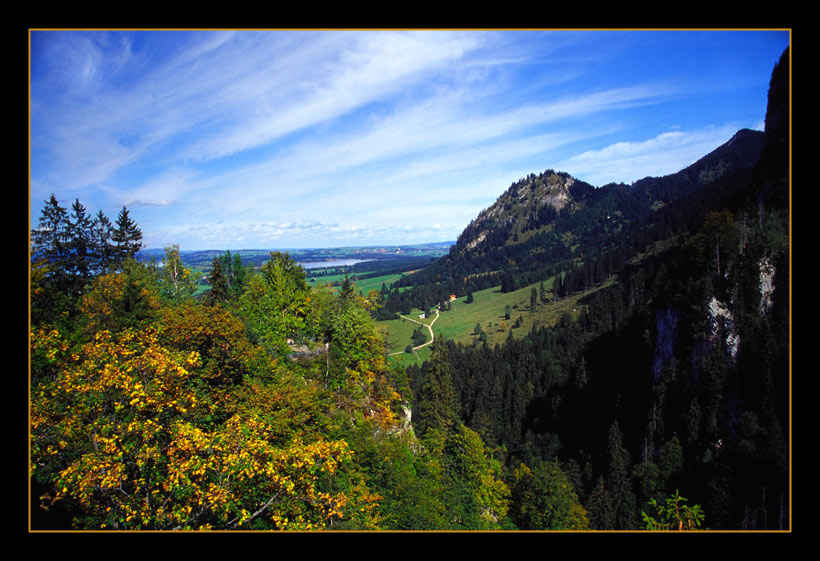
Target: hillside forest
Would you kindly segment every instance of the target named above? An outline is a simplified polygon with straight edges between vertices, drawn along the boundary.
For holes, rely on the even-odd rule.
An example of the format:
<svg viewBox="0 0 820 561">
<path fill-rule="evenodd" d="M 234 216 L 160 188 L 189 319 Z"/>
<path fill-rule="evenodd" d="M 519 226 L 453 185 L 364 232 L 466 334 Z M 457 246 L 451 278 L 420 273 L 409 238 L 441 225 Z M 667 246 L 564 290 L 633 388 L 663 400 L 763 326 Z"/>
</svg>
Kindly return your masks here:
<svg viewBox="0 0 820 561">
<path fill-rule="evenodd" d="M 788 49 L 772 73 L 765 132 L 741 130 L 730 142 L 676 175 L 596 188 L 553 169 L 520 179 L 469 225 L 446 255 L 367 292 L 347 277 L 335 287 L 311 279 L 291 254 L 273 251 L 253 264 L 230 252 L 213 254 L 204 292 L 178 246 L 170 243 L 158 259 L 139 260 L 143 232 L 124 206 L 114 221 L 76 201 L 67 209 L 52 194 L 30 236 L 29 415 L 29 530 L 413 531 L 566 531 L 791 530 L 790 74 Z M 449 299 L 473 307 L 472 294 L 488 289 L 503 294 L 524 288 L 532 294 L 526 314 L 540 315 L 571 299 L 576 312 L 508 331 L 506 339 L 491 345 L 478 334 L 467 344 L 437 334 L 424 361 L 405 364 L 389 359 L 384 326 L 413 309 L 450 315 Z M 415 330 L 413 345 L 425 340 L 425 331 Z"/>
</svg>

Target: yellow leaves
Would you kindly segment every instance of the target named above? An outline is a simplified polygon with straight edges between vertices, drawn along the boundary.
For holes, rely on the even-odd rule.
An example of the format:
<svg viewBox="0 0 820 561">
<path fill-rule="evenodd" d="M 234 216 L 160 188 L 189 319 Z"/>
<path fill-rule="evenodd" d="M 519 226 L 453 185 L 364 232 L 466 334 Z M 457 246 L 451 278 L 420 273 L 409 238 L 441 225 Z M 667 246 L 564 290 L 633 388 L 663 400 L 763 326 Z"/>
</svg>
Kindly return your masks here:
<svg viewBox="0 0 820 561">
<path fill-rule="evenodd" d="M 51 499 L 70 502 L 82 511 L 91 528 L 168 529 L 242 528 L 257 524 L 278 529 L 322 529 L 347 511 L 368 512 L 378 506 L 375 499 L 354 509 L 351 497 L 333 488 L 332 479 L 350 465 L 354 453 L 344 440 L 322 439 L 317 387 L 281 381 L 274 385 L 248 387 L 247 394 L 231 393 L 235 407 L 214 410 L 215 404 L 232 403 L 221 396 L 229 391 L 213 384 L 207 392 L 199 390 L 201 371 L 212 361 L 198 349 L 177 344 L 175 337 L 154 329 L 113 332 L 102 330 L 72 352 L 57 330 L 32 332 L 32 347 L 42 356 L 54 356 L 53 376 L 32 391 L 32 471 L 49 462 L 55 487 Z M 229 339 L 206 347 L 208 354 L 233 352 Z M 225 412 L 234 414 L 223 422 Z"/>
</svg>

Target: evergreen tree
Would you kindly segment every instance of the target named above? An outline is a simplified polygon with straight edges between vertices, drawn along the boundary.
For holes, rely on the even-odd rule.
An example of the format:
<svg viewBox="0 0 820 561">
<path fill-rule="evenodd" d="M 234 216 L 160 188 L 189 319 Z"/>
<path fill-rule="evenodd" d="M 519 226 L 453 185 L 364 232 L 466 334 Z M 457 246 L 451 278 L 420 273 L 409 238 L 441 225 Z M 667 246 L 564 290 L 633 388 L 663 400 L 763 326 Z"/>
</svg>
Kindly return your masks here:
<svg viewBox="0 0 820 561">
<path fill-rule="evenodd" d="M 33 325 L 45 322 L 51 323 L 69 318 L 75 311 L 77 294 L 74 288 L 74 279 L 70 263 L 71 249 L 70 224 L 67 210 L 59 204 L 53 193 L 42 209 L 37 228 L 31 231 L 30 240 L 30 251 L 31 267 L 30 271 L 31 293 L 31 318 Z"/>
<path fill-rule="evenodd" d="M 533 470 L 523 464 L 514 471 L 511 500 L 512 504 L 510 514 L 513 521 L 520 530 L 582 530 L 589 529 L 589 523 L 585 509 L 581 506 L 576 493 L 566 474 L 554 460 L 547 462 L 539 462 Z"/>
<path fill-rule="evenodd" d="M 616 420 L 610 428 L 608 438 L 609 471 L 607 482 L 607 486 L 612 502 L 614 524 L 616 529 L 625 530 L 636 528 L 636 499 L 632 489 L 631 476 L 631 464 L 628 451 L 622 445 L 622 434 Z"/>
<path fill-rule="evenodd" d="M 112 257 L 112 252 L 111 239 L 113 227 L 110 221 L 100 209 L 93 220 L 92 229 L 91 243 L 95 266 L 95 274 L 101 274 L 107 271 Z"/>
<path fill-rule="evenodd" d="M 60 206 L 53 193 L 41 212 L 38 228 L 31 232 L 31 252 L 32 261 L 43 263 L 47 270 L 46 277 L 59 290 L 64 289 L 68 283 L 67 270 L 66 264 L 69 252 L 69 223 L 66 209 Z"/>
<path fill-rule="evenodd" d="M 115 227 L 112 231 L 111 238 L 114 243 L 113 260 L 119 264 L 129 258 L 135 259 L 137 254 L 142 248 L 142 233 L 134 221 L 130 218 L 128 209 L 124 205 L 115 223 Z"/>
<path fill-rule="evenodd" d="M 92 220 L 87 214 L 84 206 L 76 199 L 72 207 L 72 212 L 69 218 L 67 230 L 68 242 L 68 254 L 66 260 L 66 267 L 71 280 L 71 292 L 75 295 L 79 294 L 92 277 L 93 261 Z"/>
<path fill-rule="evenodd" d="M 243 265 L 241 255 L 237 253 L 233 255 L 231 270 L 231 275 L 229 280 L 230 290 L 234 298 L 238 298 L 242 293 L 248 280 L 248 273 Z"/>
<path fill-rule="evenodd" d="M 615 514 L 610 493 L 607 489 L 603 476 L 600 476 L 586 504 L 588 512 L 589 523 L 592 528 L 598 530 L 611 530 L 615 529 Z"/>
<path fill-rule="evenodd" d="M 229 286 L 228 279 L 222 271 L 222 260 L 216 256 L 212 262 L 212 270 L 209 277 L 209 283 L 211 287 L 205 296 L 205 302 L 210 305 L 214 305 L 226 302 L 229 294 Z"/>
<path fill-rule="evenodd" d="M 457 398 L 450 370 L 448 349 L 443 339 L 439 336 L 431 346 L 432 351 L 431 358 L 425 362 L 423 370 L 423 378 L 420 388 L 413 418 L 414 429 L 420 434 L 424 434 L 428 429 L 434 428 L 446 430 L 453 426 L 458 417 L 458 412 L 460 408 L 457 404 Z"/>
</svg>

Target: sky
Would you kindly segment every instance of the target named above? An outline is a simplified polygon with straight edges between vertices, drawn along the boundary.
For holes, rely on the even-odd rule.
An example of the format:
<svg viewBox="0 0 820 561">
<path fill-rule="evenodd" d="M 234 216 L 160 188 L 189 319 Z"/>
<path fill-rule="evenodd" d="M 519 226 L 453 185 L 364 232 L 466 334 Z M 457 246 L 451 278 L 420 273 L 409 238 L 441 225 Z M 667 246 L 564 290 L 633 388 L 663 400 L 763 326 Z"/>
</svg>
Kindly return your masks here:
<svg viewBox="0 0 820 561">
<path fill-rule="evenodd" d="M 181 250 L 287 249 L 412 244 L 455 240 L 467 224 L 517 180 L 552 168 L 597 186 L 675 173 L 724 143 L 742 128 L 763 130 L 769 79 L 774 66 L 791 39 L 788 30 L 687 31 L 565 30 L 216 30 L 30 30 L 30 227 L 36 229 L 44 204 L 51 194 L 67 209 L 78 199 L 92 216 L 100 210 L 114 222 L 124 205 L 141 230 L 146 249 L 178 244 Z"/>
</svg>

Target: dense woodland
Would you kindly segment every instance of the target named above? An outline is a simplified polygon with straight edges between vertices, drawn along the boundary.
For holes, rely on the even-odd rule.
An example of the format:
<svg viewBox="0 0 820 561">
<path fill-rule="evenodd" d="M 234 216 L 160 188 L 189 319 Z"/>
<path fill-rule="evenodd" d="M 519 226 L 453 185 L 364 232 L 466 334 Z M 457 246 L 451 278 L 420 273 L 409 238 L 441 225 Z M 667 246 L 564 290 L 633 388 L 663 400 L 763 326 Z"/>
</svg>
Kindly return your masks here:
<svg viewBox="0 0 820 561">
<path fill-rule="evenodd" d="M 259 269 L 228 253 L 213 257 L 207 293 L 195 298 L 195 281 L 173 244 L 159 262 L 137 262 L 142 233 L 125 207 L 113 223 L 100 212 L 92 217 L 79 201 L 64 209 L 52 195 L 31 238 L 30 337 L 31 529 L 195 530 L 630 530 L 657 529 L 790 530 L 789 68 L 787 50 L 772 76 L 765 133 L 742 131 L 725 147 L 677 175 L 597 188 L 575 181 L 570 205 L 559 211 L 545 205 L 513 220 L 470 224 L 448 255 L 388 288 L 362 295 L 349 280 L 337 292 L 307 284 L 304 271 L 288 254 L 273 252 Z M 390 366 L 377 319 L 437 305 L 449 297 L 496 286 L 505 291 L 556 279 L 543 303 L 587 291 L 578 320 L 568 316 L 497 346 L 457 344 L 437 337 L 430 360 L 406 369 Z M 514 211 L 513 195 L 568 176 L 549 171 L 514 183 L 497 204 Z M 481 244 L 470 243 L 479 228 L 486 233 Z"/>
</svg>

